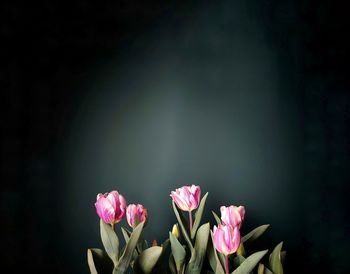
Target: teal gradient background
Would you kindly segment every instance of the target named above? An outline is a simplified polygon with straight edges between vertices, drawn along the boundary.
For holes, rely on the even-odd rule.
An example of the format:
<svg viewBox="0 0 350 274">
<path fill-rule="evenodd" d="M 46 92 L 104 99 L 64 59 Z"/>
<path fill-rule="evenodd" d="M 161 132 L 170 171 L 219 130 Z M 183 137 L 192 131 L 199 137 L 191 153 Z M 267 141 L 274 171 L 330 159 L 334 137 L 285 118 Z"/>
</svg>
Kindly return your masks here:
<svg viewBox="0 0 350 274">
<path fill-rule="evenodd" d="M 150 220 L 146 229 L 146 238 L 164 240 L 175 221 L 171 206 L 170 191 L 183 185 L 198 184 L 209 194 L 205 219 L 212 221 L 210 210 L 218 212 L 221 205 L 245 205 L 246 220 L 242 228 L 244 234 L 254 227 L 268 222 L 272 226 L 261 240 L 258 248 L 271 248 L 283 239 L 287 252 L 286 273 L 349 273 L 349 220 L 348 186 L 350 101 L 348 73 L 349 53 L 347 11 L 338 1 L 222 1 L 117 1 L 96 4 L 91 1 L 79 0 L 69 5 L 46 2 L 37 7 L 8 3 L 1 4 L 3 13 L 1 27 L 4 50 L 2 55 L 5 65 L 2 97 L 1 208 L 3 235 L 1 256 L 5 273 L 29 272 L 38 273 L 87 273 L 86 252 L 87 247 L 100 247 L 98 219 L 94 206 L 97 193 L 118 189 L 130 203 L 143 203 L 149 210 Z"/>
</svg>

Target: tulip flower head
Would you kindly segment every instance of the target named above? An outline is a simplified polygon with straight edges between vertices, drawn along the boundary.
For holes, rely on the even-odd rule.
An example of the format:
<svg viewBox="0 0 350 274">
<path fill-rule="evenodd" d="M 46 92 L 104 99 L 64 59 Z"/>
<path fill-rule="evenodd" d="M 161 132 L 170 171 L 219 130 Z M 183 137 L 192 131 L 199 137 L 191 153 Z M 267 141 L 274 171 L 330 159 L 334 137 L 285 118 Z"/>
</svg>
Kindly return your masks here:
<svg viewBox="0 0 350 274">
<path fill-rule="evenodd" d="M 219 252 L 227 256 L 236 252 L 240 244 L 240 233 L 238 227 L 233 227 L 229 225 L 225 225 L 219 224 L 218 227 L 214 226 L 212 235 L 214 246 L 218 252 Z"/>
<path fill-rule="evenodd" d="M 228 207 L 222 206 L 221 207 L 220 209 L 221 213 L 221 219 L 222 223 L 226 225 L 230 225 L 233 227 L 238 226 L 239 230 L 244 219 L 245 213 L 245 208 L 242 206 L 237 207 L 232 205 Z"/>
<path fill-rule="evenodd" d="M 134 228 L 135 227 L 141 222 L 147 222 L 148 212 L 146 208 L 142 205 L 140 204 L 134 205 L 136 204 L 129 204 L 126 211 L 126 215 L 127 221 L 130 226 Z"/>
<path fill-rule="evenodd" d="M 181 210 L 190 212 L 195 209 L 198 208 L 200 201 L 201 191 L 200 186 L 197 186 L 193 185 L 191 186 L 184 186 L 175 190 L 176 191 L 172 191 L 170 195 L 175 203 Z"/>
<path fill-rule="evenodd" d="M 121 220 L 124 216 L 126 211 L 126 202 L 124 197 L 116 191 L 111 191 L 111 192 L 103 194 L 98 194 L 97 197 L 95 205 L 98 216 L 106 223 L 113 225 L 121 221 Z"/>
</svg>

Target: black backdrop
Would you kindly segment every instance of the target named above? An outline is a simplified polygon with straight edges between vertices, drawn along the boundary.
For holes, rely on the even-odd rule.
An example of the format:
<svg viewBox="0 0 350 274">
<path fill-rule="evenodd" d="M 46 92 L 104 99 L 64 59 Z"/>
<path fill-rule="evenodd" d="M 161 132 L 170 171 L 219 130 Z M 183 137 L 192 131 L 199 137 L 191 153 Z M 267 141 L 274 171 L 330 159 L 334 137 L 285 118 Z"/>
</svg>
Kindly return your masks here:
<svg viewBox="0 0 350 274">
<path fill-rule="evenodd" d="M 348 188 L 350 100 L 348 74 L 349 48 L 347 11 L 340 1 L 253 1 L 140 1 L 109 1 L 105 3 L 86 1 L 31 3 L 19 4 L 14 1 L 1 4 L 2 115 L 1 132 L 1 267 L 7 273 L 25 272 L 42 273 L 88 273 L 84 252 L 87 247 L 99 245 L 97 220 L 93 206 L 96 193 L 116 188 L 121 190 L 131 202 L 141 201 L 148 206 L 153 219 L 148 228 L 149 237 L 163 238 L 174 221 L 170 211 L 168 194 L 171 190 L 184 184 L 200 184 L 211 196 L 208 206 L 216 210 L 220 204 L 244 204 L 247 208 L 246 230 L 261 223 L 272 223 L 271 230 L 262 243 L 271 247 L 282 239 L 288 253 L 286 273 L 346 273 L 350 269 L 346 258 L 349 253 Z"/>
</svg>

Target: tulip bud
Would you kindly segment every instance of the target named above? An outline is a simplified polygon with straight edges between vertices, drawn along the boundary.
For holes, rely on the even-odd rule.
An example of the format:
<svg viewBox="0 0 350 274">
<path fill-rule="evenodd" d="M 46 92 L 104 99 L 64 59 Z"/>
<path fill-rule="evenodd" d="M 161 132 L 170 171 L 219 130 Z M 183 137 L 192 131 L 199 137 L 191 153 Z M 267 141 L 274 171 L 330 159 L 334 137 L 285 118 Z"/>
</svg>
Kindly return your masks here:
<svg viewBox="0 0 350 274">
<path fill-rule="evenodd" d="M 178 240 L 179 236 L 179 233 L 178 224 L 174 224 L 172 229 L 172 233 Z"/>
<path fill-rule="evenodd" d="M 244 219 L 245 213 L 245 208 L 242 206 L 237 207 L 232 205 L 228 207 L 223 206 L 220 208 L 221 214 L 221 219 L 222 223 L 226 225 L 230 225 L 233 227 L 238 226 L 239 230 Z"/>
<path fill-rule="evenodd" d="M 95 206 L 98 216 L 106 223 L 113 225 L 117 223 L 124 217 L 126 209 L 126 202 L 124 197 L 116 191 L 112 191 L 109 193 L 101 194 L 101 193 L 97 195 Z"/>
<path fill-rule="evenodd" d="M 199 207 L 201 192 L 200 186 L 191 185 L 193 186 L 191 186 L 184 186 L 180 188 L 176 189 L 176 191 L 172 191 L 170 195 L 175 203 L 181 210 L 186 211 L 191 211 Z"/>
<path fill-rule="evenodd" d="M 127 221 L 130 226 L 134 228 L 141 222 L 147 222 L 148 213 L 146 208 L 142 205 L 140 204 L 134 205 L 136 204 L 132 204 L 128 205 L 126 212 Z"/>
<path fill-rule="evenodd" d="M 219 224 L 218 227 L 214 226 L 213 230 L 213 234 L 212 234 L 214 246 L 218 252 L 222 253 L 226 256 L 235 252 L 236 252 L 240 244 L 240 233 L 238 227 L 233 227 L 229 225 L 225 225 Z"/>
</svg>

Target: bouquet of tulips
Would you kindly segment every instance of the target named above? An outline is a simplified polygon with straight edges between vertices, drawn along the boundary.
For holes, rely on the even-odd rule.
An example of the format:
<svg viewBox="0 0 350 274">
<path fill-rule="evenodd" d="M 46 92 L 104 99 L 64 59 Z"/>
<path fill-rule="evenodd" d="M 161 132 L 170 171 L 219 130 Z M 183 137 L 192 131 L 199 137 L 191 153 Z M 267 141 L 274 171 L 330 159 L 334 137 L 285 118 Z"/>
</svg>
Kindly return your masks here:
<svg viewBox="0 0 350 274">
<path fill-rule="evenodd" d="M 212 273 L 223 274 L 247 274 L 251 273 L 266 274 L 283 274 L 283 263 L 286 252 L 282 250 L 282 242 L 277 245 L 267 257 L 268 250 L 257 251 L 252 254 L 247 254 L 246 249 L 251 243 L 263 234 L 269 225 L 259 226 L 242 237 L 240 230 L 245 217 L 245 208 L 241 206 L 224 206 L 220 208 L 221 217 L 212 212 L 217 224 L 210 228 L 210 223 L 201 224 L 202 217 L 208 193 L 201 198 L 201 190 L 200 186 L 184 186 L 171 192 L 172 205 L 177 221 L 169 233 L 169 238 L 159 245 L 155 241 L 148 243 L 143 236 L 143 230 L 147 223 L 148 217 L 147 209 L 141 204 L 131 204 L 127 206 L 125 198 L 117 191 L 97 195 L 97 199 L 95 205 L 97 213 L 100 218 L 100 232 L 104 250 L 93 248 L 88 250 L 87 255 L 89 268 L 92 273 L 110 273 L 114 274 L 129 273 L 157 273 L 188 274 Z M 115 225 L 121 221 L 125 216 L 130 228 L 121 227 L 121 232 L 126 244 L 122 248 L 115 230 Z M 192 211 L 196 211 L 193 217 Z"/>
</svg>

